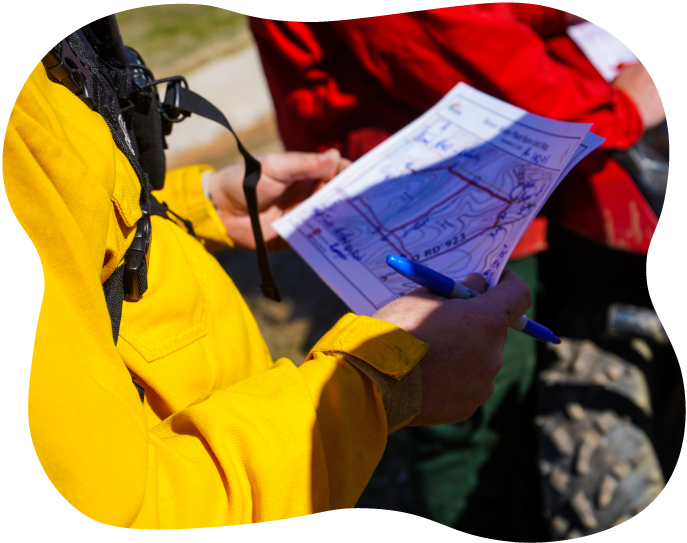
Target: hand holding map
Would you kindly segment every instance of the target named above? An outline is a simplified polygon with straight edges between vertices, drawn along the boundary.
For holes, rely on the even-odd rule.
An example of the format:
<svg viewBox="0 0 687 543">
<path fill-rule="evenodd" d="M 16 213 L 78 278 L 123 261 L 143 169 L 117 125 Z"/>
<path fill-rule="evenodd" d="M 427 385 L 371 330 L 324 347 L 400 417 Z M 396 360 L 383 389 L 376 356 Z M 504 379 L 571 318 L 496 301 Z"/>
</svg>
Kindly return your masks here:
<svg viewBox="0 0 687 543">
<path fill-rule="evenodd" d="M 604 140 L 589 131 L 591 124 L 561 122 L 531 114 L 460 83 L 430 110 L 350 166 L 321 190 L 275 223 L 274 228 L 342 299 L 355 313 L 367 315 L 416 287 L 412 282 L 389 269 L 385 262 L 387 254 L 400 254 L 459 281 L 472 272 L 482 273 L 491 287 L 496 284 L 515 245 L 558 184 L 573 166 Z"/>
</svg>

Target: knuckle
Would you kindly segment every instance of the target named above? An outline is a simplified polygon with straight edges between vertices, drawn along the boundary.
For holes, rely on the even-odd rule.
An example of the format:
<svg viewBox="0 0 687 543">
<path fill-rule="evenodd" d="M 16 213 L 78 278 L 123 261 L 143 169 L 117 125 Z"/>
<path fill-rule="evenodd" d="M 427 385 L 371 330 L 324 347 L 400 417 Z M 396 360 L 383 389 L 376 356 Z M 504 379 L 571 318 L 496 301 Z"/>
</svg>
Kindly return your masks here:
<svg viewBox="0 0 687 543">
<path fill-rule="evenodd" d="M 499 353 L 489 357 L 481 368 L 480 375 L 480 381 L 484 383 L 491 383 L 502 368 L 503 364 L 503 358 Z"/>
<path fill-rule="evenodd" d="M 479 404 L 480 405 L 484 404 L 490 399 L 493 394 L 494 390 L 494 384 L 493 380 L 490 380 L 482 386 L 476 398 Z"/>
<path fill-rule="evenodd" d="M 477 403 L 474 405 L 470 405 L 469 407 L 465 407 L 459 422 L 465 421 L 474 415 L 479 407 L 480 407 L 481 403 L 477 404 Z"/>
<path fill-rule="evenodd" d="M 495 388 L 493 380 L 491 381 L 490 381 L 486 389 L 484 402 L 488 401 L 492 396 Z"/>
<path fill-rule="evenodd" d="M 514 277 L 517 283 L 518 288 L 520 295 L 520 300 L 525 303 L 528 308 L 532 305 L 533 297 L 532 292 L 529 286 L 524 279 L 514 274 Z"/>
<path fill-rule="evenodd" d="M 533 295 L 531 290 L 527 284 L 523 281 L 525 289 L 524 298 L 524 300 L 528 308 L 532 306 L 533 300 Z"/>
<path fill-rule="evenodd" d="M 495 377 L 503 367 L 503 358 L 502 353 L 500 350 L 497 356 L 496 356 L 492 362 L 492 366 L 491 367 L 492 371 L 492 375 Z"/>
</svg>

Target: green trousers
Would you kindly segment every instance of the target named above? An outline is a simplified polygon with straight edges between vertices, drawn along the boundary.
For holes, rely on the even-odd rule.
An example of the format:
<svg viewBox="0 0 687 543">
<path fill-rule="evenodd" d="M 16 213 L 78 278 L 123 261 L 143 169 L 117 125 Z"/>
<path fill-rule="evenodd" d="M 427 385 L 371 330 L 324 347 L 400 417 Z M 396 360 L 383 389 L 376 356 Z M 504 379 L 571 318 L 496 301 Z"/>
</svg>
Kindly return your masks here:
<svg viewBox="0 0 687 543">
<path fill-rule="evenodd" d="M 503 367 L 496 377 L 493 396 L 471 418 L 462 423 L 430 427 L 415 427 L 405 428 L 390 436 L 389 444 L 382 460 L 358 506 L 394 509 L 417 514 L 448 526 L 457 526 L 474 496 L 479 493 L 482 473 L 504 440 L 504 435 L 512 431 L 518 432 L 517 425 L 525 419 L 521 407 L 533 382 L 536 359 L 536 342 L 532 338 L 510 329 L 505 346 Z M 507 267 L 523 278 L 529 285 L 535 298 L 538 286 L 537 261 L 536 255 L 511 264 Z M 506 471 L 517 468 L 517 454 L 506 454 L 496 469 Z M 500 485 L 498 478 L 481 498 L 486 505 L 478 510 L 489 509 L 489 493 L 505 491 L 507 484 Z M 527 316 L 534 318 L 532 308 Z M 405 493 L 405 497 L 399 497 L 399 493 Z"/>
</svg>

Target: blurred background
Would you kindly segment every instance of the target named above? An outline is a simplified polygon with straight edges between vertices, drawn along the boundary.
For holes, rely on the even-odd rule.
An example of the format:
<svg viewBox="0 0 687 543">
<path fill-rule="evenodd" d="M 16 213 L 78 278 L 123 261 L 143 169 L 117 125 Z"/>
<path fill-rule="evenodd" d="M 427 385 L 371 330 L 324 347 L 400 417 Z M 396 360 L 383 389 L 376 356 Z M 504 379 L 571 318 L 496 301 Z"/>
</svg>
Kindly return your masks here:
<svg viewBox="0 0 687 543">
<path fill-rule="evenodd" d="M 144 7 L 116 14 L 125 44 L 137 50 L 157 78 L 179 75 L 185 75 L 190 88 L 213 103 L 224 113 L 244 145 L 254 156 L 283 150 L 276 123 L 274 109 L 256 46 L 244 15 L 214 7 L 182 4 Z M 215 255 L 239 288 L 254 314 L 274 359 L 285 357 L 300 365 L 310 348 L 348 309 L 343 303 L 292 250 L 272 254 L 272 264 L 283 300 L 280 304 L 264 298 L 259 288 L 260 282 L 255 254 L 231 248 Z M 216 168 L 242 160 L 233 137 L 225 128 L 206 119 L 193 116 L 176 126 L 168 139 L 167 164 L 169 169 L 191 164 L 208 164 Z"/>
</svg>

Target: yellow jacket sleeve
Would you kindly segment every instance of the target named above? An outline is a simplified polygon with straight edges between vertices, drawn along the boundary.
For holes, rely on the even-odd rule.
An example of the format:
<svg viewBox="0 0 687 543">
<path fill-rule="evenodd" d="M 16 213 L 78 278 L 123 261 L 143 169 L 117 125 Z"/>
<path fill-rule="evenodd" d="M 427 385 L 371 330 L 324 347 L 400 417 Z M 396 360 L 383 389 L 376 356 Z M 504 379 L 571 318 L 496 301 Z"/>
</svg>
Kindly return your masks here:
<svg viewBox="0 0 687 543">
<path fill-rule="evenodd" d="M 46 285 L 36 335 L 29 393 L 29 423 L 37 456 L 53 484 L 72 505 L 93 519 L 113 525 L 153 528 L 212 526 L 279 519 L 353 505 L 378 462 L 386 443 L 387 425 L 380 391 L 366 375 L 344 360 L 347 353 L 378 368 L 404 372 L 421 358 L 426 346 L 405 332 L 372 319 L 348 315 L 300 367 L 283 358 L 274 364 L 252 316 L 228 275 L 200 244 L 171 222 L 154 216 L 148 291 L 139 302 L 124 302 L 118 340 L 115 345 L 102 285 L 122 260 L 140 214 L 138 180 L 123 154 L 114 145 L 105 122 L 60 85 L 49 81 L 40 65 L 25 85 L 13 110 L 5 140 L 3 170 L 9 203 L 40 255 Z M 143 403 L 132 381 L 132 377 L 145 388 Z"/>
<path fill-rule="evenodd" d="M 205 196 L 201 186 L 202 176 L 213 171 L 212 167 L 205 165 L 195 165 L 175 169 L 167 172 L 164 187 L 158 191 L 153 191 L 153 195 L 161 202 L 167 203 L 170 209 L 185 219 L 190 220 L 193 224 L 195 233 L 209 251 L 215 251 L 234 246 L 225 229 L 210 199 Z"/>
</svg>

